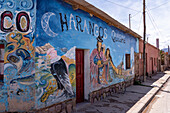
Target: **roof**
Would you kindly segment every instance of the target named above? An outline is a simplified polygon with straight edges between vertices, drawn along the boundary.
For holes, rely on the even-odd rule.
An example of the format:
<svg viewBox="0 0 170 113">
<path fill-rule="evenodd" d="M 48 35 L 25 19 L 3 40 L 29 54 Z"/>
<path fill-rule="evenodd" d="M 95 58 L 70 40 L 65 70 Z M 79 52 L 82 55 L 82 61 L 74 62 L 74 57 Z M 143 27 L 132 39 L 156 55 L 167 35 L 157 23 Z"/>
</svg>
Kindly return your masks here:
<svg viewBox="0 0 170 113">
<path fill-rule="evenodd" d="M 146 45 L 148 45 L 154 48 L 159 50 L 160 52 L 160 49 L 149 43 L 146 43 Z M 139 41 L 144 41 L 141 39 L 139 39 Z M 143 44 L 143 43 L 142 42 L 142 44 Z"/>
<path fill-rule="evenodd" d="M 143 38 L 140 35 L 128 28 L 116 20 L 114 19 L 110 16 L 104 12 L 94 6 L 90 4 L 84 0 L 63 0 L 67 3 L 71 5 L 72 5 L 72 6 L 74 10 L 80 9 L 84 11 L 90 13 L 88 14 L 93 15 L 99 18 L 107 23 L 108 25 L 113 26 L 114 26 L 119 29 L 135 37 L 136 38 L 140 38 L 138 39 Z"/>
</svg>

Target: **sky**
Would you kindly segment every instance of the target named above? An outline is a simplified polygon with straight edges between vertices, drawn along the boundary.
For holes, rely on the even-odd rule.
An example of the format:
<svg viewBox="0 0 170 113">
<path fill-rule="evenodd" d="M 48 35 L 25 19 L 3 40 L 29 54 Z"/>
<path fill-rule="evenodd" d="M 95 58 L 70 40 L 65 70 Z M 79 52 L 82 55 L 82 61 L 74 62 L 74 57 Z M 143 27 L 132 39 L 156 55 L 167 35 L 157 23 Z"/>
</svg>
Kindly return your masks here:
<svg viewBox="0 0 170 113">
<path fill-rule="evenodd" d="M 170 0 L 145 0 L 146 2 L 146 41 L 155 46 L 156 46 L 156 39 L 159 38 L 159 49 L 168 48 L 168 44 L 170 47 Z M 130 17 L 131 23 L 131 29 L 138 34 L 143 37 L 143 0 L 85 0 L 88 2 L 106 13 L 127 27 L 129 27 L 129 14 L 131 14 L 131 19 Z"/>
</svg>

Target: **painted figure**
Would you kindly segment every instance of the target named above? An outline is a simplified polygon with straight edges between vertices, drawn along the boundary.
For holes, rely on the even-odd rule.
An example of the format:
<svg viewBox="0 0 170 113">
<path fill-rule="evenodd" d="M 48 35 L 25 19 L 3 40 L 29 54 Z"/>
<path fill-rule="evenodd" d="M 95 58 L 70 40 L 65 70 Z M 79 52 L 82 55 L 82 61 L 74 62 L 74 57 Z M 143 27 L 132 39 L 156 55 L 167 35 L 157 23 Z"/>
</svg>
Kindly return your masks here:
<svg viewBox="0 0 170 113">
<path fill-rule="evenodd" d="M 51 60 L 51 68 L 50 70 L 55 79 L 56 79 L 57 83 L 58 89 L 63 90 L 64 88 L 64 94 L 67 96 L 72 97 L 74 95 L 72 89 L 70 81 L 68 74 L 67 68 L 65 63 L 63 59 L 59 56 L 57 56 L 57 52 L 58 51 L 54 50 L 54 48 L 50 48 L 47 52 L 47 55 L 49 55 Z"/>
<path fill-rule="evenodd" d="M 106 70 L 106 62 L 105 64 L 106 59 L 103 53 L 102 48 L 102 44 L 103 40 L 99 37 L 97 39 L 97 49 L 94 49 L 91 54 L 90 59 L 90 66 L 91 72 L 90 70 L 91 76 L 91 81 L 93 85 L 94 88 L 96 86 L 96 82 L 97 83 L 101 85 L 108 84 L 105 78 Z"/>
<path fill-rule="evenodd" d="M 112 82 L 112 79 L 110 73 L 111 75 L 110 71 L 110 67 L 112 69 L 111 65 L 112 59 L 111 55 L 110 54 L 110 50 L 111 49 L 107 48 L 105 53 L 106 63 L 107 63 L 106 68 L 106 77 L 105 75 L 106 81 L 111 82 Z M 112 74 L 112 76 L 113 76 L 113 75 Z"/>
</svg>

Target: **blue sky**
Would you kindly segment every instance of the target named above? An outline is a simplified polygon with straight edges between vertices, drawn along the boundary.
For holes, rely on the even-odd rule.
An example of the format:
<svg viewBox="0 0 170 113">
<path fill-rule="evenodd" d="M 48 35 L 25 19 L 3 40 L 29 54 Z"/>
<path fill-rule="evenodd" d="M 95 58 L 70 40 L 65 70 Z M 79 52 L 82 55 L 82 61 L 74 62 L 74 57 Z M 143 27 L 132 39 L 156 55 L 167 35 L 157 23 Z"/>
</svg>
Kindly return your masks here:
<svg viewBox="0 0 170 113">
<path fill-rule="evenodd" d="M 148 42 L 153 45 L 156 46 L 156 38 L 159 38 L 159 45 L 160 49 L 169 47 L 168 46 L 168 43 L 170 46 L 170 0 L 146 0 L 146 37 L 149 37 L 145 39 L 147 40 L 148 38 Z M 143 6 L 143 0 L 86 0 L 86 1 L 105 12 L 111 16 L 113 18 L 117 20 L 124 25 L 128 27 L 129 27 L 129 14 L 131 14 L 131 29 L 143 37 L 143 20 L 142 16 Z"/>
</svg>

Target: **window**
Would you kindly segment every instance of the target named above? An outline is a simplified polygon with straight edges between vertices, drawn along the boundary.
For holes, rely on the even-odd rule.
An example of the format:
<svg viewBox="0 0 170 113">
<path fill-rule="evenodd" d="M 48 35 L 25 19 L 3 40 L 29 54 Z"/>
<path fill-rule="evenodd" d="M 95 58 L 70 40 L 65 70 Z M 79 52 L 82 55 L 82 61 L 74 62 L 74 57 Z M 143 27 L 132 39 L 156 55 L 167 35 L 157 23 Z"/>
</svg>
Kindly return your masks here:
<svg viewBox="0 0 170 113">
<path fill-rule="evenodd" d="M 4 55 L 5 51 L 4 48 L 4 44 L 0 44 L 0 82 L 3 82 L 4 72 Z"/>
<path fill-rule="evenodd" d="M 126 69 L 130 69 L 130 54 L 126 54 Z"/>
</svg>

